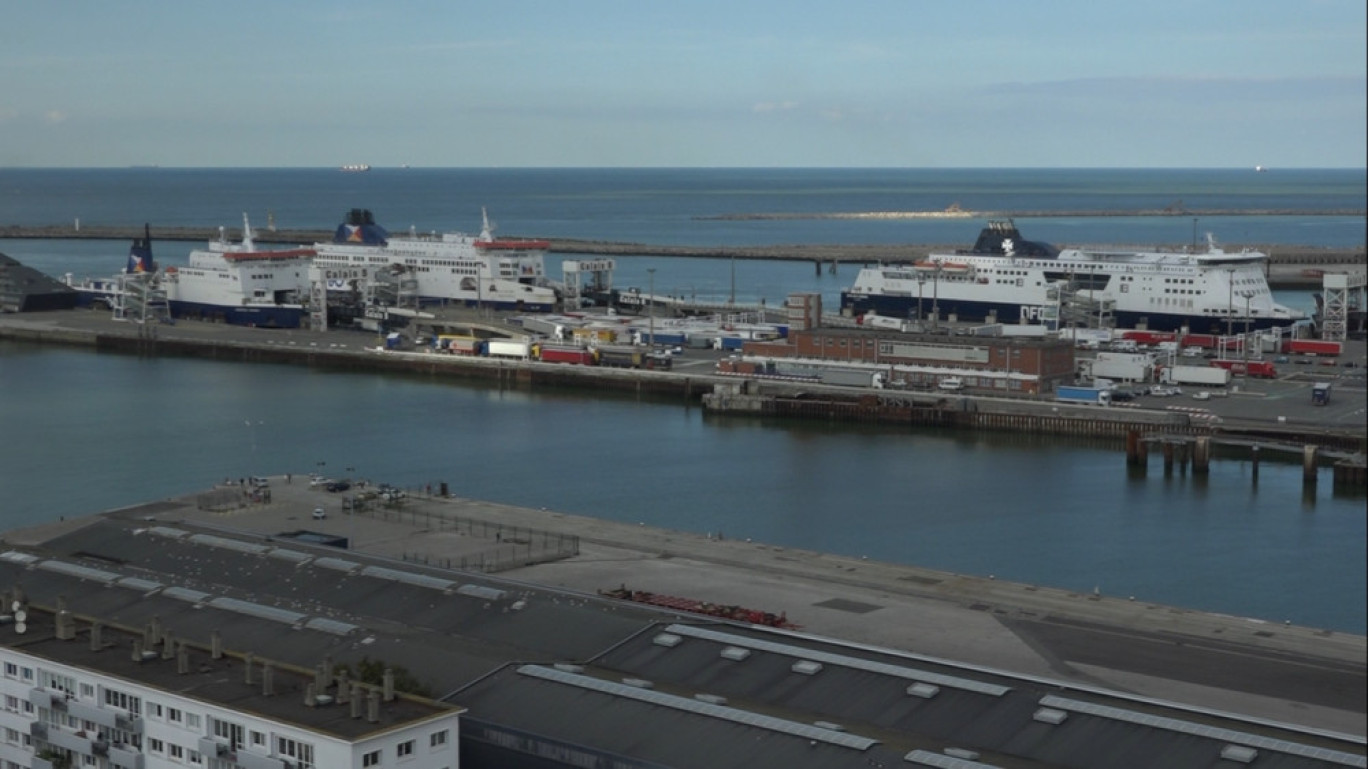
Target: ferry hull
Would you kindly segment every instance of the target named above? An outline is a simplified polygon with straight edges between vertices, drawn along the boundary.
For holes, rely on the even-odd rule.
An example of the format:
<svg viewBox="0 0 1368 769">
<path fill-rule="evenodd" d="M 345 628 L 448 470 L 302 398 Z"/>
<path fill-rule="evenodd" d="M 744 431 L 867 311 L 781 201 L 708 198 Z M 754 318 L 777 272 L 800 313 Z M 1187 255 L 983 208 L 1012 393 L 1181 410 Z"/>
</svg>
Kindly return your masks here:
<svg viewBox="0 0 1368 769">
<path fill-rule="evenodd" d="M 960 321 L 985 321 L 995 313 L 997 322 L 1006 323 L 1040 323 L 1040 306 L 1014 303 L 977 301 L 940 298 L 935 303 L 942 317 L 953 315 Z M 1117 310 L 1111 314 L 1117 328 L 1143 328 L 1159 331 L 1177 331 L 1185 328 L 1192 333 L 1224 333 L 1228 332 L 1225 319 L 1191 315 L 1144 313 Z M 861 315 L 871 311 L 878 315 L 899 318 L 913 318 L 917 316 L 919 303 L 917 297 L 854 294 L 843 292 L 841 298 L 841 309 L 851 315 Z M 1262 330 L 1293 325 L 1295 319 L 1255 318 L 1247 325 L 1242 317 L 1233 320 L 1233 331 Z M 932 298 L 923 298 L 920 304 L 923 315 L 929 318 L 933 305 Z"/>
<path fill-rule="evenodd" d="M 301 306 L 227 306 L 193 302 L 169 300 L 172 318 L 189 319 L 224 323 L 237 326 L 290 329 L 304 327 L 307 314 Z"/>
</svg>

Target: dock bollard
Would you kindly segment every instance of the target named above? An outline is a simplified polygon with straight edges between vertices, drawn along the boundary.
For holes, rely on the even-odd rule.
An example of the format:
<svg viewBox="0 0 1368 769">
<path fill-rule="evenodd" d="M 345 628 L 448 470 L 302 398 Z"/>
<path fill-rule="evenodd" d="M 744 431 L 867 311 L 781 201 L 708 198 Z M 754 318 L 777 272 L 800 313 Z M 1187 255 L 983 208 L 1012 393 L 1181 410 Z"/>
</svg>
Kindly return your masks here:
<svg viewBox="0 0 1368 769">
<path fill-rule="evenodd" d="M 1193 453 L 1193 473 L 1205 475 L 1209 473 L 1210 451 L 1210 438 L 1207 436 L 1200 436 L 1196 438 Z"/>
</svg>

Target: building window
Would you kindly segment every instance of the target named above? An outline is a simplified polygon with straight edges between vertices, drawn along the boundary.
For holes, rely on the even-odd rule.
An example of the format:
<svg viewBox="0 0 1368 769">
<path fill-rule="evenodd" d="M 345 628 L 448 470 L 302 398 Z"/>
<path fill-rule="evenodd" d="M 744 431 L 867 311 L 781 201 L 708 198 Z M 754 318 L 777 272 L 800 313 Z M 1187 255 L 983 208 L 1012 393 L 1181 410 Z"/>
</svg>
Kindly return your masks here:
<svg viewBox="0 0 1368 769">
<path fill-rule="evenodd" d="M 448 739 L 448 730 L 441 730 L 430 735 L 430 747 L 436 748 L 446 744 Z"/>
<path fill-rule="evenodd" d="M 374 767 L 380 764 L 382 756 L 382 751 L 376 750 L 364 754 L 363 757 L 362 764 L 363 768 L 368 767 Z"/>
<path fill-rule="evenodd" d="M 409 740 L 402 743 L 397 746 L 397 755 L 401 758 L 410 756 L 413 754 L 415 745 L 413 740 Z"/>
<path fill-rule="evenodd" d="M 284 758 L 291 758 L 297 761 L 301 769 L 311 769 L 314 765 L 314 749 L 312 744 L 277 735 L 276 746 L 277 755 Z"/>
</svg>

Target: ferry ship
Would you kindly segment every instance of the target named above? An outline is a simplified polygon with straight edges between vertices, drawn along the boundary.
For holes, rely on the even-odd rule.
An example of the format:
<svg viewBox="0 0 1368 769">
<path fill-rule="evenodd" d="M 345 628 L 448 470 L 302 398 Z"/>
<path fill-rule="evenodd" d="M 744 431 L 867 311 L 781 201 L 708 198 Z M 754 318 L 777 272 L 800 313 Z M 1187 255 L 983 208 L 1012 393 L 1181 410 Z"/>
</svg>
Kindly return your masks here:
<svg viewBox="0 0 1368 769">
<path fill-rule="evenodd" d="M 852 286 L 841 294 L 841 309 L 852 316 L 872 312 L 882 316 L 913 318 L 932 312 L 962 320 L 1063 325 L 1060 295 L 1072 295 L 1079 306 L 1096 307 L 1117 327 L 1214 333 L 1287 326 L 1305 319 L 1305 313 L 1275 303 L 1265 277 L 1266 254 L 1254 251 L 1226 253 L 1208 236 L 1208 250 L 1198 253 L 1102 248 L 1058 248 L 1050 244 L 1024 240 L 1012 221 L 989 221 L 971 249 L 930 255 L 926 260 L 908 265 L 885 265 L 861 269 Z"/>
<path fill-rule="evenodd" d="M 550 245 L 546 240 L 496 239 L 486 211 L 482 210 L 482 229 L 478 236 L 455 232 L 393 236 L 375 221 L 370 210 L 352 209 L 335 232 L 333 242 L 315 244 L 316 261 L 329 292 L 356 291 L 388 284 L 393 289 L 383 303 L 424 305 L 450 303 L 532 312 L 547 312 L 555 309 L 558 293 L 544 272 L 544 256 Z"/>
<path fill-rule="evenodd" d="M 218 239 L 208 243 L 207 248 L 191 251 L 187 266 L 165 268 L 160 280 L 173 317 L 211 320 L 236 325 L 283 328 L 296 328 L 303 325 L 308 311 L 301 301 L 308 295 L 310 265 L 315 252 L 309 248 L 262 250 L 256 246 L 248 217 L 243 213 L 243 238 L 240 243 L 230 243 L 221 227 Z"/>
</svg>

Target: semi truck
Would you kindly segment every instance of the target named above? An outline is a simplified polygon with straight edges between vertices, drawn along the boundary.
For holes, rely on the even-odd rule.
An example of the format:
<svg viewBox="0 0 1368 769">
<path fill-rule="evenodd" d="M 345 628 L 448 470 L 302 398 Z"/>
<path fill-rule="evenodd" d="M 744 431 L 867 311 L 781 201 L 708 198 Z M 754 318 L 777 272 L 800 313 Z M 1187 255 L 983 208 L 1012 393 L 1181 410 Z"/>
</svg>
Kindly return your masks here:
<svg viewBox="0 0 1368 769">
<path fill-rule="evenodd" d="M 1073 386 L 1059 386 L 1056 390 L 1056 400 L 1060 402 L 1106 406 L 1111 405 L 1111 394 L 1110 389 L 1097 387 Z"/>
<path fill-rule="evenodd" d="M 1231 372 L 1225 368 L 1214 366 L 1199 366 L 1175 365 L 1162 369 L 1160 376 L 1160 381 L 1169 384 L 1188 384 L 1221 387 L 1227 386 L 1231 378 Z"/>
<path fill-rule="evenodd" d="M 1094 379 L 1100 377 L 1120 381 L 1136 382 L 1149 380 L 1154 363 L 1153 357 L 1144 353 L 1098 352 L 1092 362 L 1091 375 Z"/>
<path fill-rule="evenodd" d="M 825 384 L 846 386 L 882 388 L 884 384 L 885 374 L 881 371 L 866 369 L 854 369 L 822 367 L 818 373 L 819 381 Z"/>
<path fill-rule="evenodd" d="M 1327 382 L 1320 382 L 1313 385 L 1312 394 L 1312 403 L 1316 406 L 1324 406 L 1329 404 L 1331 391 L 1331 383 Z"/>
</svg>

